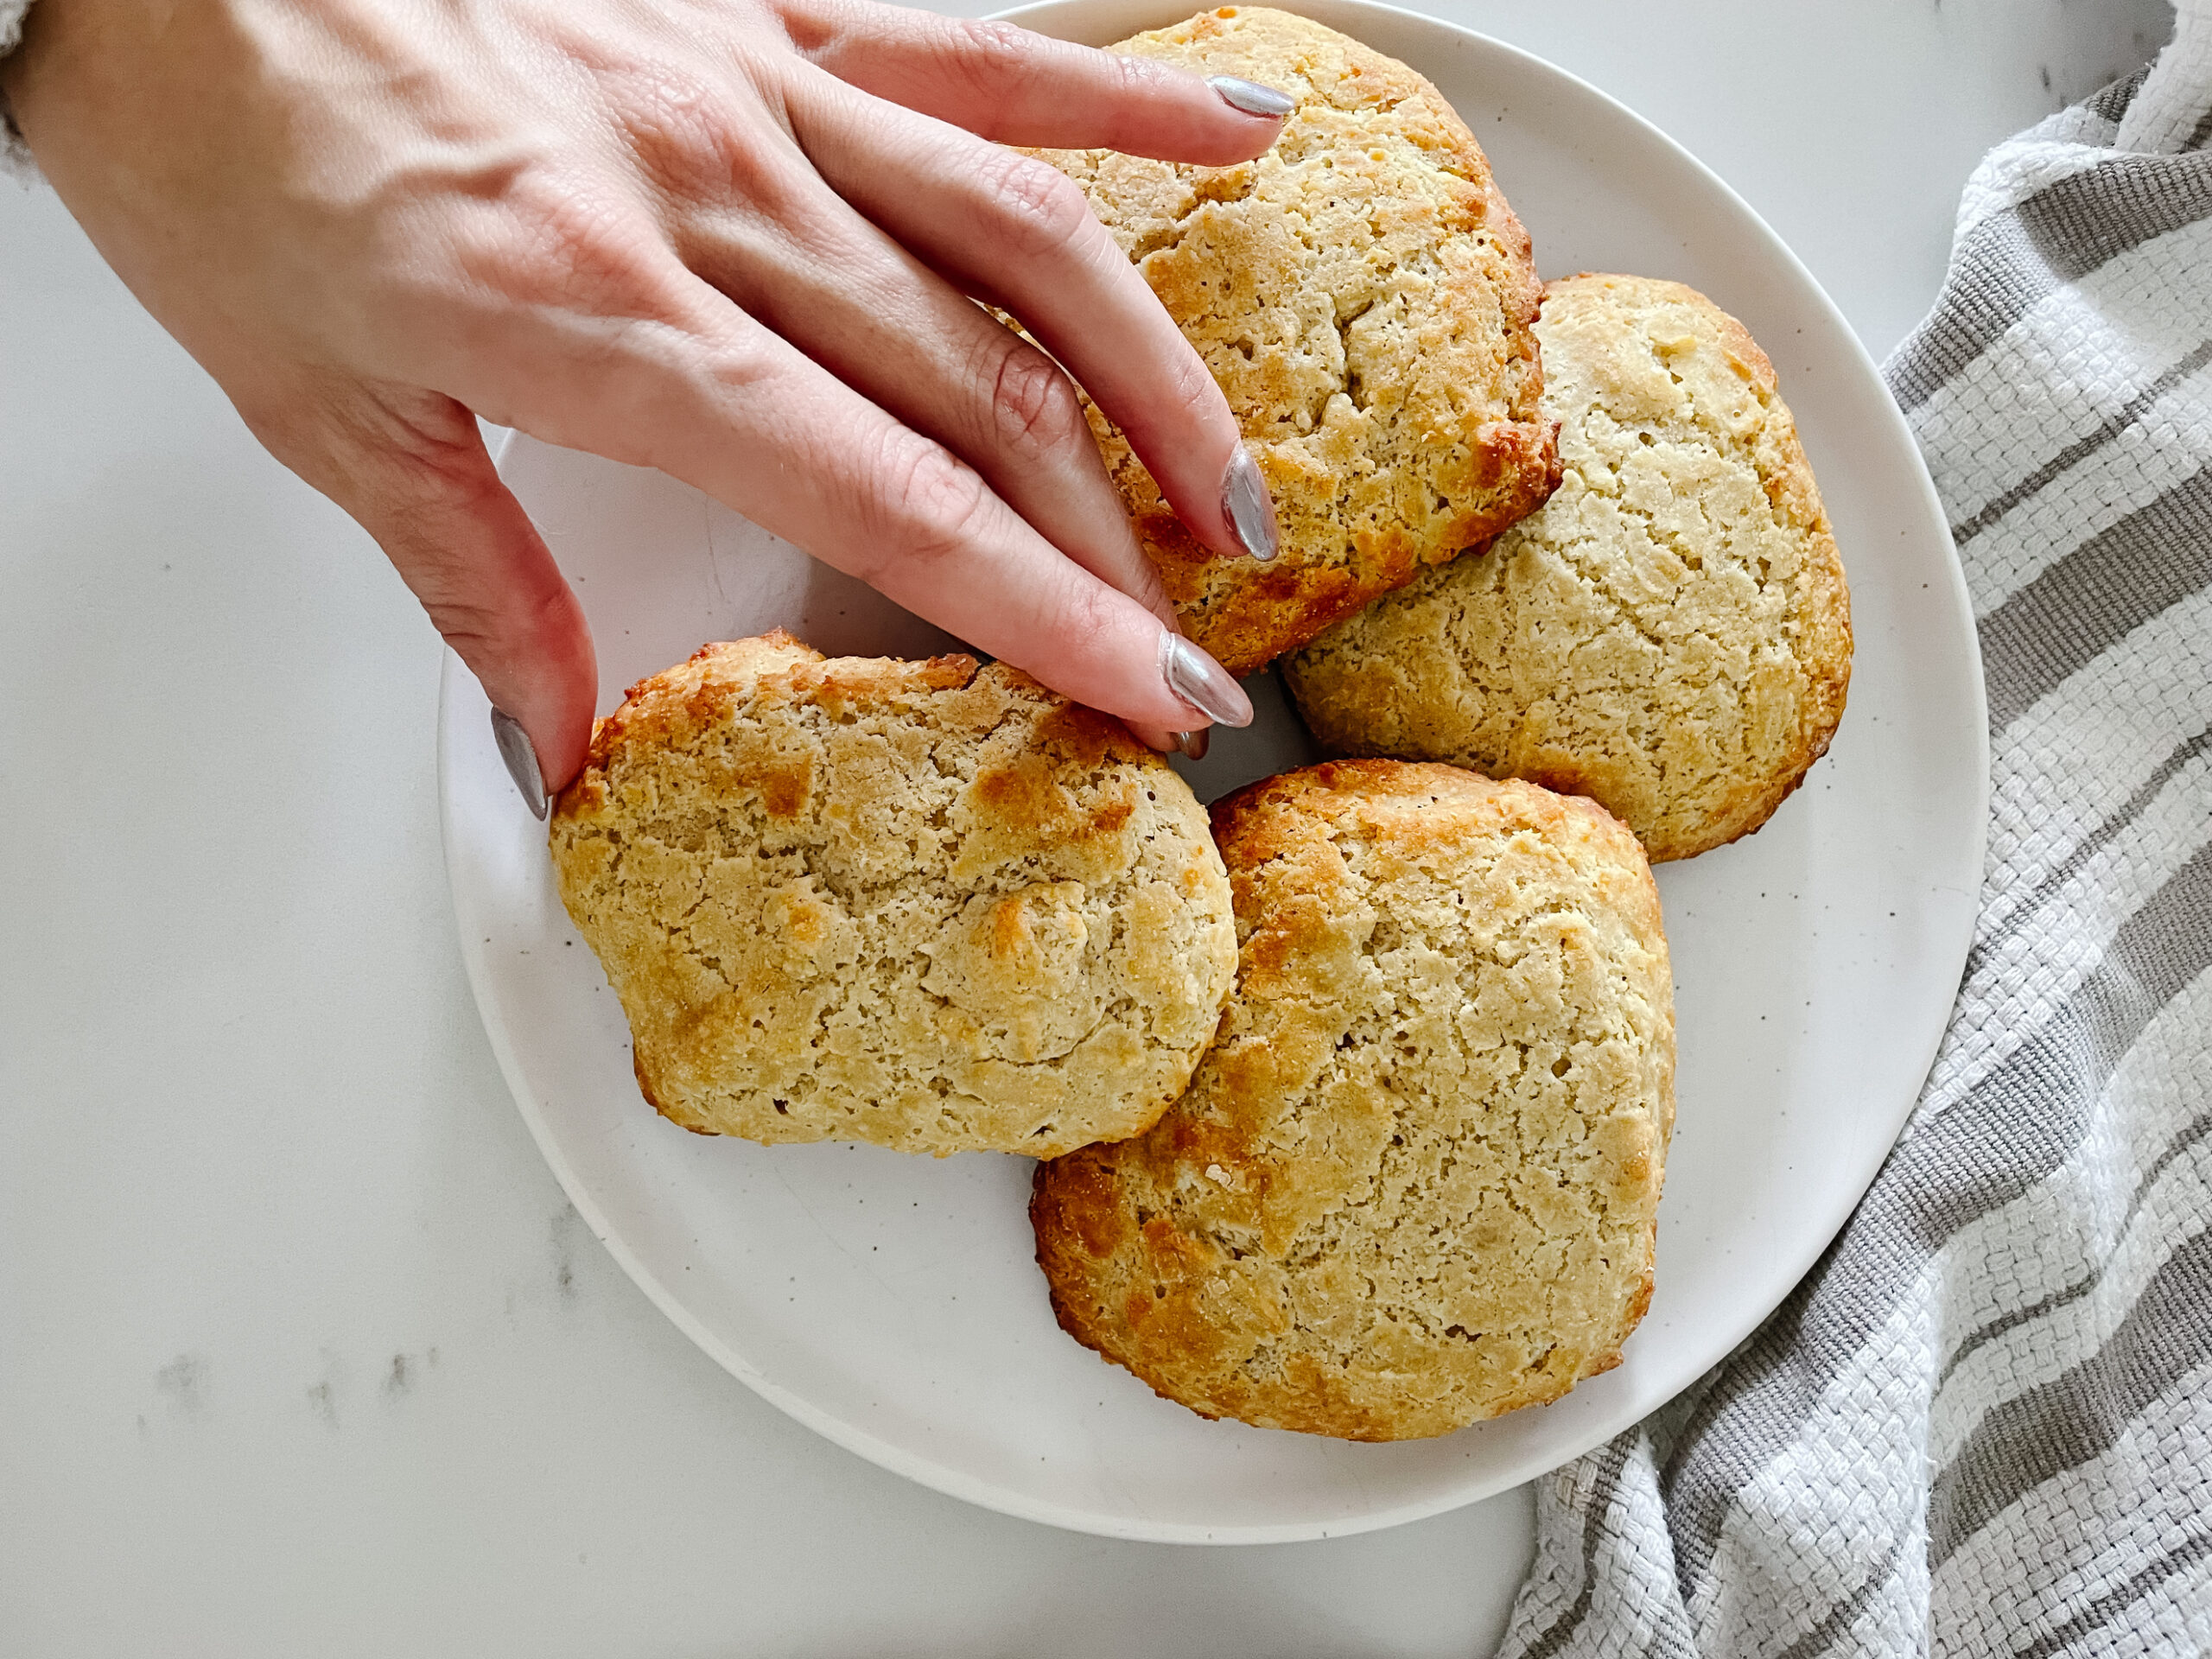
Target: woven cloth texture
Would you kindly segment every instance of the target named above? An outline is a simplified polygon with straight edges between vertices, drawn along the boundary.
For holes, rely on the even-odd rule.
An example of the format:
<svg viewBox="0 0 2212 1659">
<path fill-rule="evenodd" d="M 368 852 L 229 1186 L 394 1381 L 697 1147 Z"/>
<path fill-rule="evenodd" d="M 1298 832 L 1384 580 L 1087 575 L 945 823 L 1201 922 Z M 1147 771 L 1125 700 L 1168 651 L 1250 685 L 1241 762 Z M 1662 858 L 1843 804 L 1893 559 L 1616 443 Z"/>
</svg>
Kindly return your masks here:
<svg viewBox="0 0 2212 1659">
<path fill-rule="evenodd" d="M 1949 270 L 1934 312 L 1885 368 L 1946 505 L 1978 621 L 1992 712 L 1993 814 L 1981 912 L 1953 1020 L 1916 1111 L 1854 1217 L 1810 1275 L 1763 1328 L 1690 1392 L 1642 1425 L 1538 1484 L 1539 1549 L 1502 1649 L 1507 1659 L 1582 1656 L 2212 1654 L 2212 0 L 2183 0 L 2174 40 L 2153 67 L 2008 141 L 1987 156 L 1964 192 Z"/>
</svg>

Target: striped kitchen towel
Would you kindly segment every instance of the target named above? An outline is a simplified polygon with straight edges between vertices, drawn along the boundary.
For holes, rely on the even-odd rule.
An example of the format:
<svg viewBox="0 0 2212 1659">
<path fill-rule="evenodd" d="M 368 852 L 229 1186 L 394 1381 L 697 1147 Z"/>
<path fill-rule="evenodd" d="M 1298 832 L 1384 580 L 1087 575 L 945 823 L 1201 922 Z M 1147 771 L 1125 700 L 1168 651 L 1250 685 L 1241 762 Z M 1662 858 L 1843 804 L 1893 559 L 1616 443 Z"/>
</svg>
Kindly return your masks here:
<svg viewBox="0 0 2212 1659">
<path fill-rule="evenodd" d="M 1642 1426 L 1539 1483 L 1539 1551 L 1503 1649 L 1506 1656 L 2212 1655 L 2212 0 L 2182 0 L 2175 40 L 2153 67 L 1995 149 L 1966 188 L 1949 273 L 1934 313 L 1887 366 L 1951 518 L 1984 649 L 1993 742 L 1993 814 L 1982 910 L 1952 1024 L 1915 1116 L 1850 1224 L 1776 1316 L 1696 1388 Z"/>
</svg>

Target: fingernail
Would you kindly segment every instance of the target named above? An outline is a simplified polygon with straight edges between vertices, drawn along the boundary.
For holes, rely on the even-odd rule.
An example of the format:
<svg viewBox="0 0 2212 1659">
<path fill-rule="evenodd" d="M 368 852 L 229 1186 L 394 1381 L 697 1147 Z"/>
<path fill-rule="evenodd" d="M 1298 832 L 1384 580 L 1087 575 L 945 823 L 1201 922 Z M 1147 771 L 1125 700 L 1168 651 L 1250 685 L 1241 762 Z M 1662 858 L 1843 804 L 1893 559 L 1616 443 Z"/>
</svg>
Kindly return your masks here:
<svg viewBox="0 0 2212 1659">
<path fill-rule="evenodd" d="M 1210 728 L 1191 732 L 1179 732 L 1173 734 L 1178 751 L 1192 760 L 1202 760 L 1208 752 L 1210 745 Z"/>
<path fill-rule="evenodd" d="M 1284 118 L 1296 108 L 1295 100 L 1277 89 L 1236 77 L 1222 75 L 1209 77 L 1209 83 L 1224 102 L 1241 112 L 1257 117 L 1277 119 Z"/>
<path fill-rule="evenodd" d="M 1249 725 L 1253 718 L 1253 709 L 1243 690 L 1214 658 L 1188 639 L 1163 627 L 1160 656 L 1162 676 L 1171 693 L 1212 721 L 1237 728 Z"/>
<path fill-rule="evenodd" d="M 540 821 L 547 819 L 550 804 L 534 747 L 519 722 L 496 706 L 491 711 L 491 723 L 497 747 L 513 782 L 532 815 Z"/>
<path fill-rule="evenodd" d="M 1244 552 L 1260 562 L 1274 559 L 1280 550 L 1280 533 L 1271 499 L 1255 458 L 1248 444 L 1239 443 L 1224 475 L 1222 499 L 1223 511 Z"/>
</svg>

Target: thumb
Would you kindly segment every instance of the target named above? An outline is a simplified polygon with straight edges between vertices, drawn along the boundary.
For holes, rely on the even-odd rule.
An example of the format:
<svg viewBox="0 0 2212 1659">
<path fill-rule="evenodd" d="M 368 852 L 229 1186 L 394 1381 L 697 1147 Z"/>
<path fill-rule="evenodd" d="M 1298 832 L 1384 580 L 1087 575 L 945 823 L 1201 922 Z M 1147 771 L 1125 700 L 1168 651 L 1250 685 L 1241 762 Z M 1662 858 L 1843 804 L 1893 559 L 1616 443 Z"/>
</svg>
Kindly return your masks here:
<svg viewBox="0 0 2212 1659">
<path fill-rule="evenodd" d="M 499 477 L 467 407 L 440 394 L 354 384 L 316 395 L 315 410 L 302 421 L 297 406 L 266 423 L 249 413 L 247 422 L 276 457 L 342 506 L 374 537 L 446 640 L 477 677 L 492 702 L 502 754 L 532 811 L 543 818 L 550 798 L 582 768 L 589 741 L 597 692 L 596 658 L 582 609 L 527 515 Z"/>
</svg>

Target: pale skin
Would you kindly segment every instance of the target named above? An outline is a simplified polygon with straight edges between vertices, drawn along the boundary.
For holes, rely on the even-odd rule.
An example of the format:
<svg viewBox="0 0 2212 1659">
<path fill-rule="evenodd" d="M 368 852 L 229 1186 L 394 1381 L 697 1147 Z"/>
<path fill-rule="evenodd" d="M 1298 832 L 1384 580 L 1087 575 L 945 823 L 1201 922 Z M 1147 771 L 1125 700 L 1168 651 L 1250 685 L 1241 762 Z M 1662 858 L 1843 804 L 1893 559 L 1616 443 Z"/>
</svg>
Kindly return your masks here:
<svg viewBox="0 0 2212 1659">
<path fill-rule="evenodd" d="M 1161 631 L 1173 615 L 1102 467 L 1064 363 L 1122 427 L 1194 535 L 1224 557 L 1243 554 L 1221 499 L 1238 427 L 1203 364 L 1062 175 L 1001 144 L 1097 148 L 1219 166 L 1263 152 L 1280 123 L 1236 110 L 1197 75 L 994 26 L 850 0 L 38 0 L 0 82 L 45 175 L 124 282 L 220 385 L 260 442 L 367 529 L 493 699 L 526 731 L 547 785 L 558 789 L 582 766 L 598 691 L 591 637 L 579 603 L 484 451 L 475 416 L 681 478 L 963 638 L 1130 725 L 1158 747 L 1207 721 L 1161 678 Z M 980 298 L 1017 316 L 1050 358 L 973 303 Z"/>
</svg>

